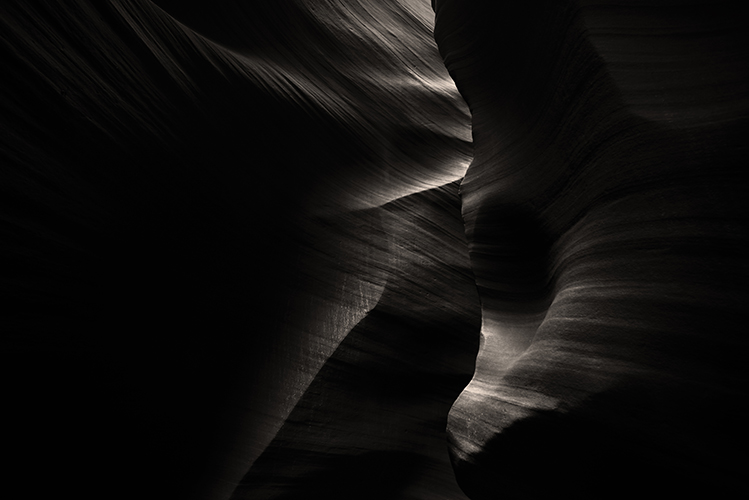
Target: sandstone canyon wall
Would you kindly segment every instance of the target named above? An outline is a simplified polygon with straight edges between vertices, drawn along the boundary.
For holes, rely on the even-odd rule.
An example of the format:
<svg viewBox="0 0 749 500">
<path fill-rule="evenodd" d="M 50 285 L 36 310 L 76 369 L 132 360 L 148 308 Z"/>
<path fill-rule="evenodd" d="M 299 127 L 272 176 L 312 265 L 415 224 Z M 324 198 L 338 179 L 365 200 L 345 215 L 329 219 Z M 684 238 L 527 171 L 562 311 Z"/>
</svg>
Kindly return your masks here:
<svg viewBox="0 0 749 500">
<path fill-rule="evenodd" d="M 547 2 L 314 0 L 182 2 L 169 0 L 7 1 L 0 5 L 2 250 L 0 281 L 9 488 L 34 499 L 67 493 L 79 497 L 218 499 L 376 498 L 381 499 L 606 498 L 697 493 L 718 497 L 747 492 L 743 471 L 747 339 L 742 326 L 747 306 L 747 120 L 749 113 L 748 22 L 734 2 L 624 1 Z"/>
<path fill-rule="evenodd" d="M 475 153 L 462 185 L 462 206 L 473 269 L 482 303 L 481 345 L 473 379 L 452 408 L 447 429 L 458 481 L 471 498 L 602 497 L 703 494 L 709 496 L 733 496 L 747 487 L 731 449 L 743 440 L 746 339 L 742 325 L 746 305 L 746 198 L 747 52 L 745 18 L 732 3 L 669 2 L 528 2 L 520 3 L 436 1 L 436 38 L 447 66 L 472 112 Z"/>
</svg>

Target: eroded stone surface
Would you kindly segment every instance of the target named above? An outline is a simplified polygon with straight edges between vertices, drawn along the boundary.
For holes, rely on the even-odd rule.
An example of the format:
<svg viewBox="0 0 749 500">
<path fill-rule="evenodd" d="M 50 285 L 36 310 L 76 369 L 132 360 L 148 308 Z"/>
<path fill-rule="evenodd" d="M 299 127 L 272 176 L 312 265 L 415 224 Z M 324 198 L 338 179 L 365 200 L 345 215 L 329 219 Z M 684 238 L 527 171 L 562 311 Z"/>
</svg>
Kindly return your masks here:
<svg viewBox="0 0 749 500">
<path fill-rule="evenodd" d="M 0 4 L 2 191 L 1 298 L 11 483 L 31 496 L 214 499 L 243 498 L 529 498 L 545 496 L 612 498 L 701 493 L 709 497 L 733 497 L 746 488 L 737 454 L 744 441 L 746 271 L 747 57 L 746 22 L 731 2 L 537 2 L 441 1 L 409 0 L 390 2 L 325 0 L 180 2 L 167 0 L 61 1 Z"/>
<path fill-rule="evenodd" d="M 474 378 L 452 408 L 447 429 L 459 483 L 471 498 L 533 498 L 552 495 L 597 497 L 641 492 L 731 494 L 746 487 L 729 452 L 740 428 L 740 404 L 746 381 L 741 359 L 747 343 L 740 331 L 747 295 L 742 289 L 746 268 L 741 249 L 747 247 L 745 186 L 741 171 L 748 155 L 742 139 L 747 117 L 744 23 L 728 5 L 687 2 L 641 4 L 529 2 L 523 4 L 437 1 L 436 37 L 447 66 L 472 111 L 475 154 L 461 188 L 472 265 L 482 301 L 482 341 Z M 718 94 L 734 103 L 729 111 Z"/>
</svg>

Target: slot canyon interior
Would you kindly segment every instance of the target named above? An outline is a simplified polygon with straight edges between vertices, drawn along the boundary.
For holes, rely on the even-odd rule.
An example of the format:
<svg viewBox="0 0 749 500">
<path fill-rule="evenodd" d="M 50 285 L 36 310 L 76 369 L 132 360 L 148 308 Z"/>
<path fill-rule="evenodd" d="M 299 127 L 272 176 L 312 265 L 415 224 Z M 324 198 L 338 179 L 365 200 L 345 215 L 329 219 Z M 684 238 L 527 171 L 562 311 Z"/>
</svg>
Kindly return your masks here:
<svg viewBox="0 0 749 500">
<path fill-rule="evenodd" d="M 473 500 L 557 498 L 741 498 L 747 496 L 747 329 L 741 334 L 749 305 L 749 17 L 740 2 L 713 0 L 5 0 L 0 5 L 0 266 L 0 331 L 4 389 L 5 488 L 19 498 L 147 498 L 193 500 Z"/>
</svg>

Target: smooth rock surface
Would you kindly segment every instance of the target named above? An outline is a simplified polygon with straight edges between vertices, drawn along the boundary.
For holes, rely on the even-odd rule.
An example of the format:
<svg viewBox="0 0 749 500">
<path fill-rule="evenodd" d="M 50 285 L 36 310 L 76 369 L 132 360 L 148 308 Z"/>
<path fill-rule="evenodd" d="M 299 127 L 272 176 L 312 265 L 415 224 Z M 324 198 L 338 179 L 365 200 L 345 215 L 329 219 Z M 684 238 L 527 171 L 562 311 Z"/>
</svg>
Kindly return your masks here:
<svg viewBox="0 0 749 500">
<path fill-rule="evenodd" d="M 489 0 L 266 0 L 254 2 L 153 0 L 6 1 L 0 4 L 0 222 L 0 307 L 6 423 L 7 490 L 28 498 L 167 498 L 221 500 L 332 498 L 455 500 L 496 498 L 739 497 L 748 490 L 741 453 L 745 445 L 747 266 L 747 128 L 749 112 L 749 24 L 734 3 L 691 0 L 494 2 Z"/>
<path fill-rule="evenodd" d="M 482 305 L 482 338 L 474 377 L 451 409 L 448 425 L 451 454 L 460 486 L 472 498 L 633 498 L 641 495 L 731 497 L 747 493 L 747 483 L 734 453 L 745 444 L 746 338 L 742 325 L 747 305 L 747 145 L 745 139 L 748 107 L 746 21 L 733 4 L 700 2 L 510 2 L 438 0 L 435 35 L 448 68 L 472 112 L 475 154 L 461 187 L 467 238 Z"/>
<path fill-rule="evenodd" d="M 175 2 L 74 0 L 55 2 L 4 2 L 0 8 L 2 65 L 2 310 L 6 380 L 9 386 L 11 478 L 38 497 L 73 490 L 78 497 L 229 498 L 347 335 L 376 309 L 387 290 L 391 311 L 403 302 L 404 335 L 426 335 L 435 318 L 444 320 L 428 352 L 442 353 L 455 342 L 455 362 L 420 367 L 413 376 L 434 397 L 403 416 L 411 430 L 427 424 L 434 432 L 404 448 L 370 435 L 365 447 L 348 450 L 351 457 L 380 450 L 422 455 L 439 484 L 460 495 L 450 468 L 441 421 L 473 369 L 479 322 L 478 301 L 468 267 L 456 185 L 470 162 L 470 116 L 440 58 L 432 35 L 433 13 L 426 1 L 378 2 Z M 404 226 L 384 205 L 447 185 L 442 201 L 419 198 L 401 208 Z M 377 387 L 380 374 L 355 365 L 366 382 Z M 392 410 L 380 387 L 383 406 L 373 405 L 371 415 Z M 330 397 L 345 406 L 346 392 Z M 427 288 L 408 288 L 411 279 Z M 416 300 L 429 293 L 440 300 Z"/>
</svg>

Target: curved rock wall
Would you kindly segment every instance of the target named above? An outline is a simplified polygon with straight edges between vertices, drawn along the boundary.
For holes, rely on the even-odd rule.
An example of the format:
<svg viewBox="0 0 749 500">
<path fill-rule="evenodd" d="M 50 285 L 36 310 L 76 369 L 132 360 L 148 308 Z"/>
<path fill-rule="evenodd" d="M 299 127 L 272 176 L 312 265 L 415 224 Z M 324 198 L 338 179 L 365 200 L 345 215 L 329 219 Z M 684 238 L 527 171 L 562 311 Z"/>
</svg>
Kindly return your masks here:
<svg viewBox="0 0 749 500">
<path fill-rule="evenodd" d="M 451 453 L 459 482 L 471 498 L 533 498 L 551 495 L 594 497 L 696 493 L 731 496 L 747 488 L 733 455 L 740 431 L 745 388 L 743 316 L 746 309 L 746 187 L 747 63 L 745 19 L 732 4 L 689 2 L 526 2 L 522 3 L 436 1 L 436 39 L 447 66 L 472 112 L 475 156 L 460 187 L 470 255 L 482 303 L 481 345 L 473 379 L 451 409 L 448 427 Z"/>
<path fill-rule="evenodd" d="M 70 492 L 77 497 L 220 499 L 365 498 L 471 499 L 555 496 L 608 498 L 693 493 L 730 497 L 746 487 L 737 454 L 743 446 L 746 340 L 741 326 L 746 306 L 746 119 L 749 105 L 746 20 L 731 2 L 671 1 L 498 2 L 443 0 L 282 0 L 278 1 L 60 0 L 3 2 L 0 6 L 0 126 L 1 254 L 0 289 L 10 488 L 36 498 Z"/>
<path fill-rule="evenodd" d="M 422 399 L 405 413 L 401 427 L 390 421 L 378 449 L 375 436 L 345 452 L 352 457 L 371 448 L 415 455 L 421 465 L 406 481 L 429 485 L 434 474 L 456 492 L 444 440 L 444 421 L 450 404 L 471 376 L 479 321 L 478 302 L 468 268 L 456 185 L 470 162 L 470 116 L 439 56 L 432 34 L 433 14 L 427 1 L 401 1 L 383 5 L 366 1 L 171 2 L 74 0 L 42 2 L 4 2 L 0 9 L 0 48 L 2 55 L 2 307 L 6 379 L 9 383 L 13 465 L 11 477 L 40 496 L 68 489 L 83 497 L 227 498 L 269 444 L 347 335 L 374 311 L 404 303 L 407 326 L 381 322 L 378 328 L 426 337 L 437 317 L 439 330 L 427 352 L 439 353 L 432 368 L 422 356 L 410 382 Z M 363 380 L 373 387 L 386 377 L 369 411 L 373 417 L 392 410 L 384 395 L 395 376 L 384 367 Z M 408 198 L 414 221 L 400 223 L 385 206 Z M 430 426 L 427 438 L 400 443 L 397 438 L 423 422 Z M 448 185 L 441 198 L 409 198 Z M 424 388 L 431 374 L 442 381 L 442 369 L 450 384 Z M 458 361 L 440 364 L 454 342 Z M 344 393 L 331 397 L 337 406 L 347 404 Z"/>
</svg>

